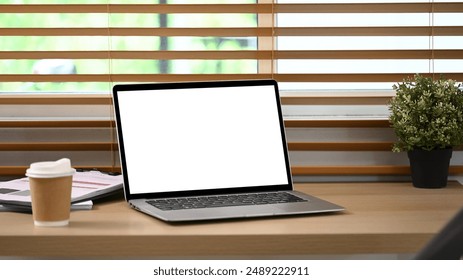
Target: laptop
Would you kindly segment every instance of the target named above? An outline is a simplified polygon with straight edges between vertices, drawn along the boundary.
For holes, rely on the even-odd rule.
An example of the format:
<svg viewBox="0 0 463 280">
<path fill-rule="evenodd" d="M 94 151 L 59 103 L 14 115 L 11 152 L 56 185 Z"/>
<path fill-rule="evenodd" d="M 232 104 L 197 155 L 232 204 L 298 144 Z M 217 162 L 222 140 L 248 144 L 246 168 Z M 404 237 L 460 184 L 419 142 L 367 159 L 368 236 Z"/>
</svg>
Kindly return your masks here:
<svg viewBox="0 0 463 280">
<path fill-rule="evenodd" d="M 278 87 L 276 80 L 244 80 L 238 81 L 185 82 L 178 83 L 122 84 L 113 86 L 113 97 L 125 198 L 132 208 L 165 221 L 178 222 L 318 213 L 342 211 L 343 207 L 294 190 L 293 186 Z"/>
</svg>

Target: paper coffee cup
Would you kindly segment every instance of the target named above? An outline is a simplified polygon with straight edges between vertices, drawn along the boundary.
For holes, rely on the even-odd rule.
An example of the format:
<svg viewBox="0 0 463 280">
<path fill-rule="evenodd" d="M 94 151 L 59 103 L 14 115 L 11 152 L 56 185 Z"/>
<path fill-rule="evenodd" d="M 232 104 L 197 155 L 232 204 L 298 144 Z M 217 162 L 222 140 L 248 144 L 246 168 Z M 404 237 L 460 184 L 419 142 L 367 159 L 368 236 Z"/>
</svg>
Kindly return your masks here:
<svg viewBox="0 0 463 280">
<path fill-rule="evenodd" d="M 29 178 L 32 203 L 32 211 L 35 226 L 65 226 L 69 224 L 72 185 L 72 177 L 76 170 L 71 167 L 70 159 L 64 158 L 57 161 L 51 161 L 32 163 L 25 173 Z"/>
</svg>

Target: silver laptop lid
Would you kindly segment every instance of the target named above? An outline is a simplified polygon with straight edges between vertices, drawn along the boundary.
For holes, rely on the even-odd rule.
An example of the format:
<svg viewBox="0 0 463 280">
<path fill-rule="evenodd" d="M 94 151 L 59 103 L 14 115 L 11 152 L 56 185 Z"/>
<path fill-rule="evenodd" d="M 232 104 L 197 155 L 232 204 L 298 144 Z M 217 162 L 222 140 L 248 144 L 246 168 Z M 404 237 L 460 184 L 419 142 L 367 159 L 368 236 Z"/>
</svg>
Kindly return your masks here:
<svg viewBox="0 0 463 280">
<path fill-rule="evenodd" d="M 121 161 L 126 199 L 171 197 L 178 196 L 234 193 L 256 191 L 293 190 L 277 82 L 273 80 L 248 80 L 238 81 L 138 84 L 114 85 L 113 96 Z"/>
</svg>

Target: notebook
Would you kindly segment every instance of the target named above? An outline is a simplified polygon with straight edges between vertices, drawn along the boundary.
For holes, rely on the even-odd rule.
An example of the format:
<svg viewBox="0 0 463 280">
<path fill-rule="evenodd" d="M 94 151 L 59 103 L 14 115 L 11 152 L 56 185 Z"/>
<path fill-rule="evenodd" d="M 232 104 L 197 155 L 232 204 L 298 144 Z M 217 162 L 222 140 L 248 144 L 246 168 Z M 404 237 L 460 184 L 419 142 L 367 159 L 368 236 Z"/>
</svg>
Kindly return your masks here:
<svg viewBox="0 0 463 280">
<path fill-rule="evenodd" d="M 277 82 L 273 80 L 245 80 L 238 81 L 183 82 L 179 83 L 122 84 L 113 86 L 113 97 L 125 198 L 132 208 L 165 221 L 174 222 L 318 213 L 342 211 L 343 207 L 294 190 L 292 180 Z"/>
</svg>

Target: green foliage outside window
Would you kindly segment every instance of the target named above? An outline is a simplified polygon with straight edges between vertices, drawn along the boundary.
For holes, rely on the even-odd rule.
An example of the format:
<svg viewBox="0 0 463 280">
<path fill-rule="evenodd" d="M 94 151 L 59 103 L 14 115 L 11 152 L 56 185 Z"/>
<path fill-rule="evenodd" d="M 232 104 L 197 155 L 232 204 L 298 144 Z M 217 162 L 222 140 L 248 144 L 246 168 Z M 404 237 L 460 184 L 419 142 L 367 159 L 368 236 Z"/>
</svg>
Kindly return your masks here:
<svg viewBox="0 0 463 280">
<path fill-rule="evenodd" d="M 51 74 L 46 71 L 60 71 L 64 69 L 70 69 L 70 63 L 77 74 L 157 74 L 161 73 L 176 74 L 248 73 L 256 73 L 257 62 L 253 60 L 175 60 L 167 61 L 162 68 L 159 60 L 138 60 L 134 59 L 106 60 L 84 59 L 54 61 L 50 64 L 61 63 L 59 66 L 47 65 L 39 71 L 39 60 L 31 60 L 23 59 L 15 60 L 2 59 L 0 63 L 0 72 L 4 74 Z M 146 37 L 126 36 L 109 38 L 94 36 L 86 37 L 72 36 L 68 37 L 50 36 L 2 36 L 0 40 L 0 49 L 4 51 L 72 51 L 95 50 L 104 51 L 109 49 L 114 50 L 163 50 L 159 37 Z M 160 27 L 160 14 L 113 14 L 109 16 L 105 14 L 6 14 L 0 13 L 0 28 L 55 27 L 84 27 L 92 28 L 121 27 Z M 167 39 L 167 50 L 256 50 L 256 38 L 234 38 L 172 37 Z M 255 14 L 231 14 L 227 15 L 219 14 L 203 14 L 199 15 L 173 14 L 167 16 L 167 27 L 221 27 L 233 25 L 255 27 L 257 21 Z M 13 82 L 9 83 L 0 83 L 0 92 L 33 92 L 37 91 L 82 92 L 89 92 L 108 91 L 108 83 L 26 83 Z M 0 0 L 0 4 L 64 4 L 86 3 L 91 4 L 107 4 L 108 1 L 40 1 L 36 0 L 10 1 Z M 109 1 L 114 4 L 132 4 L 130 0 Z M 229 0 L 216 1 L 213 3 L 236 3 Z M 158 1 L 136 1 L 140 3 L 158 3 Z M 170 0 L 169 4 L 181 2 Z"/>
</svg>

